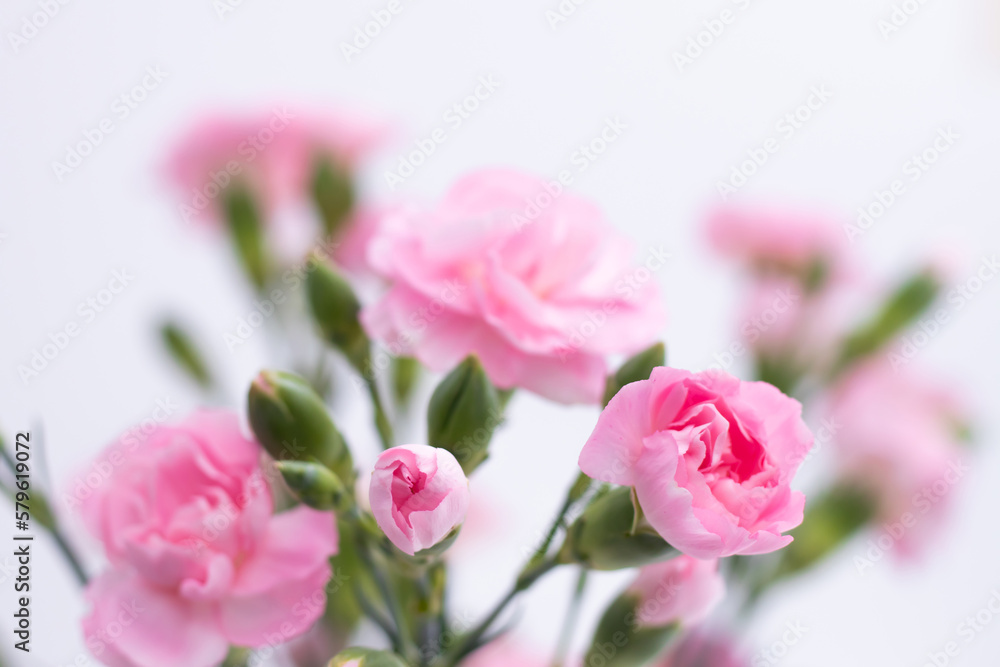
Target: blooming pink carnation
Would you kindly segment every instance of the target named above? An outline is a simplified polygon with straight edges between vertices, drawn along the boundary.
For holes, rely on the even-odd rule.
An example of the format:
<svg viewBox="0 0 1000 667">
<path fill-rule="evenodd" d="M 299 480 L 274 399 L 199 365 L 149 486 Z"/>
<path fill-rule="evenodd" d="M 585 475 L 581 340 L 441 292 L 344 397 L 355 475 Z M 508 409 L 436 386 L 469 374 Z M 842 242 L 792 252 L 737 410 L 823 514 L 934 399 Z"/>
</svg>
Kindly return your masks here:
<svg viewBox="0 0 1000 667">
<path fill-rule="evenodd" d="M 822 264 L 830 277 L 844 277 L 848 272 L 849 256 L 847 239 L 840 226 L 832 221 L 813 214 L 803 214 L 775 209 L 726 206 L 715 209 L 706 220 L 706 230 L 710 243 L 721 254 L 740 260 L 758 269 L 792 272 L 802 276 L 808 275 L 817 263 Z"/>
<path fill-rule="evenodd" d="M 204 118 L 179 141 L 167 164 L 167 175 L 182 193 L 181 213 L 186 222 L 193 218 L 218 219 L 224 191 L 232 182 L 244 182 L 259 197 L 265 210 L 271 212 L 285 205 L 307 198 L 315 158 L 325 156 L 348 169 L 381 141 L 386 133 L 385 126 L 342 113 L 306 114 L 282 107 L 263 114 L 248 116 L 215 115 Z"/>
<path fill-rule="evenodd" d="M 661 366 L 653 371 L 650 379 L 626 385 L 606 407 L 579 458 L 581 470 L 592 478 L 633 488 L 647 520 L 665 540 L 684 553 L 702 559 L 766 553 L 786 546 L 793 538 L 782 534 L 802 523 L 805 496 L 790 489 L 792 477 L 812 444 L 812 435 L 801 419 L 801 405 L 765 382 L 744 382 L 721 372 L 695 373 Z"/>
<path fill-rule="evenodd" d="M 677 623 L 687 627 L 696 625 L 706 618 L 725 595 L 725 582 L 718 570 L 718 560 L 700 560 L 684 555 L 666 561 L 644 566 L 629 589 L 640 597 L 637 607 L 637 617 L 641 625 L 648 627 L 664 627 Z"/>
<path fill-rule="evenodd" d="M 878 500 L 880 518 L 898 523 L 905 514 L 942 519 L 950 493 L 965 475 L 964 454 L 958 433 L 967 420 L 965 408 L 951 387 L 922 376 L 909 368 L 878 360 L 861 366 L 842 380 L 834 390 L 828 408 L 828 419 L 836 445 L 835 450 L 843 475 L 873 492 Z M 901 543 L 903 552 L 916 550 L 920 541 L 917 536 L 933 533 L 925 528 L 934 523 L 921 520 L 917 530 L 909 531 Z"/>
<path fill-rule="evenodd" d="M 101 662 L 116 667 L 206 667 L 221 663 L 231 645 L 259 648 L 279 637 L 285 642 L 306 631 L 325 609 L 324 587 L 331 575 L 329 558 L 337 553 L 338 537 L 332 516 L 302 507 L 276 516 L 270 487 L 259 465 L 261 447 L 241 434 L 237 416 L 223 412 L 197 412 L 178 425 L 157 427 L 129 456 L 109 458 L 120 463 L 109 478 L 82 503 L 81 512 L 88 527 L 102 542 L 112 568 L 91 582 L 86 593 L 92 609 L 83 624 L 88 646 Z"/>
<path fill-rule="evenodd" d="M 369 500 L 373 514 L 379 526 L 397 548 L 410 555 L 433 546 L 442 540 L 464 521 L 470 499 L 468 481 L 461 467 L 453 455 L 446 450 L 423 445 L 406 445 L 390 448 L 382 453 L 377 460 L 369 488 Z"/>
<path fill-rule="evenodd" d="M 395 353 L 415 356 L 435 371 L 446 371 L 470 354 L 478 356 L 491 380 L 500 388 L 522 387 L 559 402 L 599 402 L 606 378 L 606 354 L 635 352 L 652 342 L 665 321 L 657 287 L 649 269 L 632 265 L 633 247 L 608 225 L 596 205 L 563 191 L 561 186 L 507 170 L 486 170 L 467 175 L 456 184 L 437 207 L 429 211 L 404 210 L 387 219 L 370 247 L 369 258 L 374 268 L 392 281 L 388 294 L 361 314 L 367 330 Z"/>
</svg>

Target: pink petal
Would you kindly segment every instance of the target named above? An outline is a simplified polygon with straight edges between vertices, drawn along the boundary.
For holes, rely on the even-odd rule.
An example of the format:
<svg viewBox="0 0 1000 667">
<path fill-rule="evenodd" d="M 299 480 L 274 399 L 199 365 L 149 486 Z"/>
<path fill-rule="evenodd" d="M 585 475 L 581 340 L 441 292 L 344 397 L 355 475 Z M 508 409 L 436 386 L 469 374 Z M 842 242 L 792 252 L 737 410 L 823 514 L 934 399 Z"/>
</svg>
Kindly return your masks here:
<svg viewBox="0 0 1000 667">
<path fill-rule="evenodd" d="M 625 386 L 612 399 L 602 413 L 592 434 L 584 446 L 579 458 L 579 466 L 584 473 L 595 479 L 624 486 L 633 486 L 636 482 L 635 466 L 643 452 L 643 440 L 652 430 L 650 407 L 652 384 L 648 382 L 637 382 Z"/>
<path fill-rule="evenodd" d="M 333 514 L 300 507 L 277 515 L 270 521 L 267 532 L 257 550 L 238 570 L 231 596 L 220 604 L 220 619 L 226 638 L 234 645 L 257 647 L 267 644 L 277 635 L 286 641 L 306 631 L 324 610 L 326 597 L 324 587 L 331 577 L 329 558 L 338 552 L 338 537 Z"/>
<path fill-rule="evenodd" d="M 229 645 L 221 632 L 211 606 L 187 600 L 149 587 L 141 577 L 127 571 L 113 571 L 105 574 L 92 581 L 85 594 L 92 606 L 90 614 L 83 619 L 83 627 L 88 647 L 100 661 L 113 667 L 177 667 L 211 667 L 218 664 L 225 658 Z"/>
</svg>

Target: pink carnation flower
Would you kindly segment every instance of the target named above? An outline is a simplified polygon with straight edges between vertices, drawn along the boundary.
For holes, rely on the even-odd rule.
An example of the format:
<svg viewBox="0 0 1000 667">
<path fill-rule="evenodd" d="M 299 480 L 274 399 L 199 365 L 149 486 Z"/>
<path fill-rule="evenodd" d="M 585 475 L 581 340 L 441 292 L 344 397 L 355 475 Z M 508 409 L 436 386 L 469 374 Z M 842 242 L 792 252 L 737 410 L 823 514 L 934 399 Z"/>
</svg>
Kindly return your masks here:
<svg viewBox="0 0 1000 667">
<path fill-rule="evenodd" d="M 802 523 L 805 496 L 790 489 L 791 479 L 814 440 L 801 418 L 801 405 L 765 382 L 744 382 L 721 372 L 696 373 L 661 366 L 653 371 L 650 379 L 626 385 L 607 405 L 579 458 L 581 470 L 592 478 L 634 488 L 646 519 L 666 541 L 684 553 L 702 559 L 766 553 L 785 547 L 793 538 L 782 534 Z"/>
<path fill-rule="evenodd" d="M 650 267 L 632 265 L 633 246 L 614 231 L 594 204 L 563 191 L 563 187 L 512 171 L 484 170 L 461 178 L 439 205 L 430 211 L 401 210 L 385 220 L 369 251 L 371 265 L 392 282 L 388 294 L 361 314 L 371 336 L 384 342 L 394 354 L 414 355 L 433 370 L 447 371 L 469 355 L 477 355 L 492 381 L 500 388 L 522 387 L 558 402 L 599 402 L 607 373 L 605 355 L 633 353 L 652 343 L 665 320 Z"/>
<path fill-rule="evenodd" d="M 276 515 L 269 484 L 259 464 L 261 447 L 241 434 L 237 416 L 222 412 L 197 412 L 178 425 L 159 427 L 126 456 L 119 449 L 106 459 L 117 463 L 111 475 L 82 503 L 81 512 L 88 527 L 102 542 L 112 568 L 92 581 L 85 592 L 92 609 L 82 623 L 89 648 L 102 663 L 118 667 L 207 667 L 221 663 L 231 645 L 255 647 L 289 640 L 305 632 L 325 609 L 325 586 L 331 575 L 329 558 L 337 553 L 338 537 L 333 516 L 303 507 Z"/>
<path fill-rule="evenodd" d="M 901 553 L 912 552 L 940 521 L 954 487 L 961 482 L 967 471 L 964 452 L 959 437 L 960 430 L 967 422 L 965 407 L 950 387 L 920 375 L 909 368 L 877 360 L 866 364 L 853 371 L 835 387 L 828 408 L 828 427 L 836 444 L 835 450 L 843 476 L 872 492 L 879 504 L 879 519 L 904 527 L 900 540 Z"/>
<path fill-rule="evenodd" d="M 325 157 L 348 170 L 386 136 L 385 126 L 362 118 L 341 113 L 308 114 L 282 107 L 254 116 L 213 115 L 202 119 L 178 142 L 167 163 L 167 175 L 184 197 L 179 209 L 186 222 L 192 219 L 218 220 L 225 191 L 232 183 L 240 182 L 250 188 L 268 214 L 286 205 L 306 200 L 316 158 Z"/>
<path fill-rule="evenodd" d="M 754 208 L 728 206 L 715 209 L 706 220 L 706 231 L 712 247 L 721 254 L 739 260 L 760 271 L 792 273 L 804 278 L 821 266 L 828 278 L 845 278 L 849 273 L 849 246 L 846 235 L 838 224 L 815 214 L 805 214 L 773 208 Z"/>
</svg>

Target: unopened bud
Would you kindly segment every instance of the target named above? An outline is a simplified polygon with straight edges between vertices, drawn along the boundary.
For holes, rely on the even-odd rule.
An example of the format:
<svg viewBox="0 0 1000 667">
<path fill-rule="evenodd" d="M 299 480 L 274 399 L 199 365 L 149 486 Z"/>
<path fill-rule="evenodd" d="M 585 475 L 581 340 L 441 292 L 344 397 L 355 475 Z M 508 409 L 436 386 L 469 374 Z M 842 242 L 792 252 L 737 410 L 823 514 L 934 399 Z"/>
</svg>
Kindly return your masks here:
<svg viewBox="0 0 1000 667">
<path fill-rule="evenodd" d="M 607 379 L 603 403 L 605 407 L 610 401 L 625 385 L 639 381 L 648 380 L 654 368 L 665 365 L 666 353 L 664 343 L 657 343 L 627 360 L 616 372 Z"/>
<path fill-rule="evenodd" d="M 567 531 L 565 541 L 558 555 L 559 562 L 566 564 L 576 563 L 595 570 L 614 570 L 638 567 L 666 559 L 676 554 L 675 550 L 650 527 L 645 526 L 645 522 L 636 519 L 636 511 L 630 487 L 619 487 L 596 497 Z"/>
<path fill-rule="evenodd" d="M 269 265 L 264 237 L 263 223 L 261 219 L 259 209 L 252 195 L 247 189 L 235 185 L 226 189 L 224 200 L 225 215 L 234 247 L 241 264 L 254 286 L 259 290 L 265 286 L 269 272 Z"/>
<path fill-rule="evenodd" d="M 307 294 L 313 318 L 327 342 L 344 354 L 354 368 L 364 375 L 369 360 L 370 344 L 358 318 L 361 305 L 349 283 L 328 264 L 316 258 L 316 266 L 306 279 Z"/>
<path fill-rule="evenodd" d="M 325 466 L 315 463 L 296 461 L 277 461 L 275 466 L 297 498 L 309 507 L 322 511 L 333 510 L 341 511 L 349 507 L 351 496 L 341 480 Z"/>
<path fill-rule="evenodd" d="M 323 401 L 305 380 L 293 374 L 274 371 L 262 371 L 252 384 L 248 396 L 248 415 L 253 430 L 258 440 L 275 460 L 282 461 L 288 460 L 320 463 L 330 469 L 346 484 L 353 483 L 354 475 L 352 458 L 346 443 L 333 422 Z"/>
<path fill-rule="evenodd" d="M 324 234 L 328 238 L 335 235 L 342 229 L 354 207 L 355 195 L 351 174 L 345 169 L 326 157 L 316 162 L 311 183 L 311 196 L 318 210 L 323 224 Z"/>
<path fill-rule="evenodd" d="M 487 458 L 489 444 L 494 430 L 502 419 L 502 408 L 496 388 L 491 383 L 478 359 L 470 356 L 442 380 L 431 397 L 428 408 L 428 444 L 452 452 L 467 476 Z"/>
</svg>

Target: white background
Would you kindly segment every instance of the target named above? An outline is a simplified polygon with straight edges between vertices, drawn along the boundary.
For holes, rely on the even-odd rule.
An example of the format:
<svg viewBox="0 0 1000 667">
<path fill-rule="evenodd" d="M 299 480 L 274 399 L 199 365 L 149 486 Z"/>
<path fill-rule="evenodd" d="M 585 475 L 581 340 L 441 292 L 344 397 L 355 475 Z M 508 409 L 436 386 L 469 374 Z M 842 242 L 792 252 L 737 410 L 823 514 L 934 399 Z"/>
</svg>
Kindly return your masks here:
<svg viewBox="0 0 1000 667">
<path fill-rule="evenodd" d="M 753 0 L 745 10 L 731 2 L 590 0 L 554 29 L 544 15 L 558 0 L 479 1 L 403 0 L 402 10 L 359 56 L 347 63 L 339 46 L 385 2 L 246 1 L 221 17 L 211 2 L 141 3 L 109 0 L 71 1 L 16 51 L 7 35 L 39 8 L 33 0 L 6 0 L 0 14 L 0 86 L 3 101 L 0 158 L 0 419 L 6 434 L 45 423 L 54 480 L 63 484 L 104 445 L 152 413 L 157 399 L 170 398 L 190 410 L 198 398 L 159 355 L 152 325 L 167 311 L 181 314 L 196 328 L 227 375 L 228 399 L 237 407 L 250 377 L 269 361 L 261 335 L 231 353 L 222 339 L 252 307 L 224 245 L 185 226 L 156 172 L 172 139 L 205 109 L 268 108 L 283 101 L 317 107 L 342 103 L 398 122 L 400 141 L 371 166 L 367 187 L 371 197 L 438 196 L 459 174 L 478 166 L 511 165 L 547 175 L 569 167 L 573 152 L 616 116 L 629 126 L 601 158 L 574 181 L 574 188 L 602 203 L 611 219 L 643 248 L 664 246 L 673 258 L 657 275 L 671 314 L 666 338 L 672 365 L 702 369 L 735 338 L 738 276 L 707 253 L 697 224 L 719 181 L 775 131 L 775 122 L 804 102 L 813 86 L 826 85 L 834 97 L 739 192 L 740 201 L 781 201 L 830 211 L 847 221 L 901 173 L 905 160 L 930 145 L 938 128 L 953 127 L 961 138 L 854 246 L 878 277 L 887 282 L 932 253 L 954 246 L 963 258 L 962 279 L 1000 248 L 997 201 L 1000 100 L 1000 8 L 994 0 L 927 0 L 901 30 L 884 39 L 877 26 L 893 9 L 888 0 Z M 889 559 L 860 576 L 851 559 L 865 550 L 864 537 L 809 578 L 786 586 L 766 604 L 745 636 L 749 651 L 778 641 L 787 622 L 800 621 L 809 629 L 781 665 L 917 665 L 956 637 L 956 626 L 1000 589 L 1000 529 L 998 525 L 1000 458 L 994 446 L 1000 371 L 996 351 L 1000 286 L 989 284 L 920 354 L 917 363 L 965 383 L 980 412 L 974 472 L 959 485 L 952 521 L 918 564 L 900 568 Z M 525 548 L 548 521 L 574 472 L 575 456 L 597 417 L 593 409 L 565 409 L 519 394 L 489 464 L 474 482 L 480 524 L 463 539 L 455 612 L 476 616 L 506 588 Z M 34 653 L 17 665 L 69 665 L 80 656 L 83 603 L 49 543 L 40 542 L 34 564 Z M 485 74 L 500 80 L 500 89 L 394 194 L 381 177 L 413 139 L 428 135 Z M 23 383 L 16 369 L 77 315 L 77 304 L 104 288 L 114 270 L 125 268 L 136 278 L 38 377 Z M 170 75 L 62 182 L 51 164 L 110 112 L 114 100 L 140 82 L 147 67 L 160 67 Z M 571 574 L 558 573 L 527 597 L 519 637 L 547 651 L 567 598 Z M 727 7 L 737 18 L 693 64 L 679 71 L 672 56 Z M 952 665 L 993 666 L 1000 651 L 1000 617 L 963 647 Z M 376 451 L 363 407 L 343 421 L 364 462 Z M 601 576 L 591 590 L 581 644 L 621 576 Z M 0 651 L 10 660 L 12 581 L 0 573 Z M 90 544 L 91 566 L 100 565 L 99 551 Z"/>
</svg>

